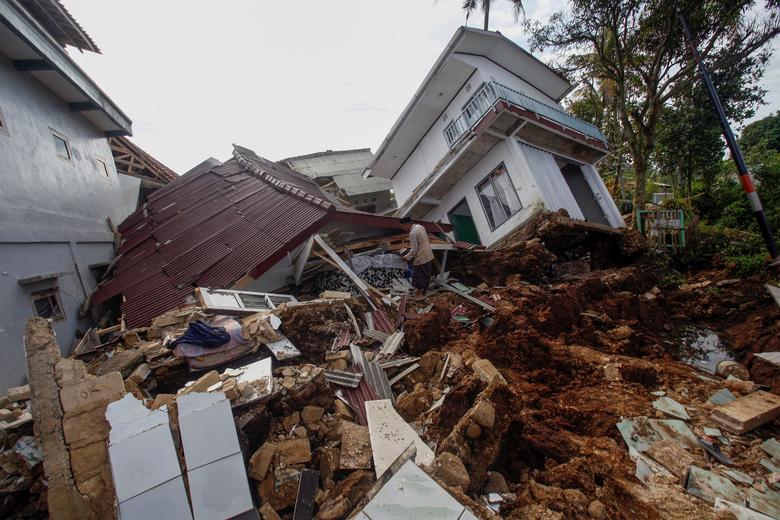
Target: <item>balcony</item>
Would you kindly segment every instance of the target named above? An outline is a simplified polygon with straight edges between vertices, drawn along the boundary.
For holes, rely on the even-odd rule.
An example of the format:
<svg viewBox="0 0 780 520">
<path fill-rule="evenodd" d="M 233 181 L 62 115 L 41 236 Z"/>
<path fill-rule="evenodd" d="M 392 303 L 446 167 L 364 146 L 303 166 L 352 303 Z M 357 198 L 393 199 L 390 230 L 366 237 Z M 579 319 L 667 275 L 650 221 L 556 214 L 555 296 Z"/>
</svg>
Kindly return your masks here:
<svg viewBox="0 0 780 520">
<path fill-rule="evenodd" d="M 523 116 L 526 120 L 535 123 L 548 123 L 546 130 L 551 126 L 568 137 L 593 145 L 595 140 L 600 142 L 596 145 L 600 148 L 605 148 L 606 139 L 600 130 L 595 126 L 579 119 L 554 106 L 548 105 L 495 81 L 491 81 L 483 85 L 475 94 L 473 98 L 463 110 L 444 130 L 444 136 L 448 146 L 452 148 L 465 135 L 473 130 L 489 111 L 498 110 L 502 100 L 507 108 L 519 108 L 519 115 Z M 518 126 L 513 129 L 514 134 L 521 128 Z"/>
</svg>

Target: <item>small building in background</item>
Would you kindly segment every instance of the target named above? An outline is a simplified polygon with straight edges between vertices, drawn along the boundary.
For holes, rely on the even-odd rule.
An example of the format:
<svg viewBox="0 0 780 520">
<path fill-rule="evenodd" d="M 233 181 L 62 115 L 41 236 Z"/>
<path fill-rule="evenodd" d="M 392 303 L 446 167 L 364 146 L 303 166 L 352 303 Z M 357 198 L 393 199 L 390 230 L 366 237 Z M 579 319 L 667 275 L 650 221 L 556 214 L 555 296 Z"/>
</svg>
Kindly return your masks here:
<svg viewBox="0 0 780 520">
<path fill-rule="evenodd" d="M 58 0 L 0 0 L 0 177 L 0 322 L 0 395 L 6 388 L 22 384 L 26 377 L 23 331 L 28 318 L 36 315 L 51 319 L 64 350 L 69 350 L 71 337 L 85 324 L 79 317 L 80 306 L 97 285 L 99 274 L 114 257 L 115 236 L 106 219 L 117 225 L 135 211 L 142 178 L 117 171 L 108 138 L 131 135 L 131 121 L 67 53 L 66 46 L 89 52 L 100 52 L 92 40 Z"/>
<path fill-rule="evenodd" d="M 386 213 L 395 209 L 395 202 L 392 192 L 392 182 L 378 177 L 364 179 L 362 173 L 375 157 L 368 147 L 362 149 L 335 151 L 331 150 L 284 159 L 280 163 L 314 180 L 323 191 L 341 203 L 369 213 Z"/>
</svg>

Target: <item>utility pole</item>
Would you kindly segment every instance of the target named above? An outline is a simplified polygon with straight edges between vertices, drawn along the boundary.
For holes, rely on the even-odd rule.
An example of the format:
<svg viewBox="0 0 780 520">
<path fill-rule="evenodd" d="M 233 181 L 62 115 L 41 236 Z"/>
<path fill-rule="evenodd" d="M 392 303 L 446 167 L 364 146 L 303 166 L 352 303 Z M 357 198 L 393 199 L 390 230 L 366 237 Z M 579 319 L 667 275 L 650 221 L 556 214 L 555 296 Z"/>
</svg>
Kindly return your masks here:
<svg viewBox="0 0 780 520">
<path fill-rule="evenodd" d="M 706 86 L 711 100 L 717 113 L 722 132 L 737 168 L 741 185 L 746 194 L 769 253 L 773 260 L 778 259 L 780 253 L 766 218 L 764 210 L 746 165 L 740 148 L 734 136 L 706 66 L 703 62 L 699 53 L 686 19 L 678 6 L 677 13 L 691 51 L 697 63 L 699 71 Z"/>
</svg>

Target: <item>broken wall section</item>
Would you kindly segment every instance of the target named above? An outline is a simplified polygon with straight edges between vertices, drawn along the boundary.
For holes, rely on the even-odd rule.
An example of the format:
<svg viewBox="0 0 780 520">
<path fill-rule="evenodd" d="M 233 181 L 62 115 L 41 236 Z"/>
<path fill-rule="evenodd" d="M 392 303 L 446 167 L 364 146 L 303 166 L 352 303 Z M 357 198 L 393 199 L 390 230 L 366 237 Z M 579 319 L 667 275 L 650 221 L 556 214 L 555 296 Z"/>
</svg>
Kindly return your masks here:
<svg viewBox="0 0 780 520">
<path fill-rule="evenodd" d="M 115 518 L 115 495 L 107 460 L 107 442 L 109 428 L 105 417 L 106 405 L 124 396 L 125 390 L 121 374 L 115 371 L 99 377 L 88 374 L 85 365 L 77 360 L 62 358 L 50 324 L 46 319 L 33 318 L 28 321 L 25 333 L 25 346 L 32 400 L 35 435 L 44 447 L 44 472 L 48 482 L 47 502 L 50 517 L 55 520 Z"/>
</svg>

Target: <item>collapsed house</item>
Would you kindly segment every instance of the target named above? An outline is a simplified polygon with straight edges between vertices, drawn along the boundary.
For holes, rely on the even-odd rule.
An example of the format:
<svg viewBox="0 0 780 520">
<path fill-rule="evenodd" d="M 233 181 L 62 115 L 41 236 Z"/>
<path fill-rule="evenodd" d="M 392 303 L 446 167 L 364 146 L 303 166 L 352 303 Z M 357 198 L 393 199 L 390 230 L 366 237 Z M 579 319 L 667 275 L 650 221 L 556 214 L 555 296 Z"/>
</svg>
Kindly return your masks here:
<svg viewBox="0 0 780 520">
<path fill-rule="evenodd" d="M 58 0 L 1 0 L 0 5 L 0 166 L 4 182 L 0 192 L 0 263 L 3 271 L 0 281 L 0 389 L 21 384 L 24 378 L 24 354 L 19 344 L 26 320 L 31 314 L 52 319 L 59 336 L 70 338 L 83 324 L 78 308 L 96 285 L 104 268 L 114 257 L 114 234 L 110 226 L 122 221 L 137 208 L 139 191 L 148 191 L 146 184 L 154 182 L 156 187 L 176 177 L 174 173 L 155 161 L 152 170 L 138 170 L 140 155 L 150 166 L 154 160 L 123 137 L 132 134 L 131 121 L 117 105 L 79 68 L 65 50 L 66 45 L 89 53 L 100 50 Z M 115 159 L 118 145 L 131 149 Z M 164 176 L 151 180 L 152 172 L 164 172 Z"/>
<path fill-rule="evenodd" d="M 391 194 L 392 182 L 378 177 L 363 178 L 362 174 L 374 158 L 369 148 L 362 149 L 335 151 L 331 150 L 284 159 L 280 162 L 288 167 L 313 179 L 326 193 L 330 194 L 342 203 L 370 213 L 386 213 L 396 208 Z"/>
<path fill-rule="evenodd" d="M 727 268 L 698 273 L 678 286 L 663 285 L 636 232 L 590 225 L 559 213 L 540 213 L 499 249 L 448 251 L 450 276 L 441 275 L 426 298 L 411 298 L 401 272 L 392 282 L 373 285 L 355 274 L 365 250 L 380 243 L 395 252 L 395 234 L 331 248 L 327 235 L 316 235 L 307 269 L 347 273 L 357 291 L 312 293 L 316 277 L 302 283 L 296 296 L 198 288 L 196 297 L 152 318 L 147 325 L 129 328 L 124 320 L 94 333 L 100 340 L 62 359 L 49 321 L 32 318 L 24 339 L 31 385 L 12 389 L 0 399 L 0 515 L 11 518 L 151 518 L 375 519 L 608 518 L 776 518 L 780 512 L 778 398 L 780 308 L 755 279 L 735 279 Z M 704 322 L 714 314 L 723 318 L 717 335 L 734 341 L 733 350 L 701 348 L 697 339 L 676 340 L 676 328 Z M 672 344 L 689 351 L 671 359 Z M 224 357 L 240 347 L 240 357 Z M 190 342 L 208 339 L 209 347 Z"/>
<path fill-rule="evenodd" d="M 550 210 L 565 209 L 571 217 L 614 227 L 624 226 L 623 220 L 594 165 L 608 153 L 606 140 L 599 129 L 565 112 L 559 101 L 574 88 L 567 80 L 500 33 L 461 26 L 457 31 L 379 148 L 364 176 L 384 178 L 392 181 L 400 215 L 454 224 L 457 239 L 490 246 L 527 221 L 540 206 Z"/>
<path fill-rule="evenodd" d="M 312 180 L 285 167 L 262 158 L 246 148 L 235 146 L 232 159 L 215 166 L 207 161 L 151 195 L 148 203 L 121 223 L 118 229 L 122 236 L 112 278 L 93 294 L 91 302 L 98 304 L 122 295 L 121 309 L 128 327 L 146 325 L 151 318 L 186 302 L 196 287 L 224 289 L 239 288 L 250 291 L 274 291 L 300 282 L 312 245 L 311 237 L 317 233 L 338 235 L 337 245 L 399 232 L 401 227 L 397 218 L 366 213 L 328 201 L 318 186 Z M 450 226 L 421 222 L 431 234 L 448 231 Z"/>
</svg>

